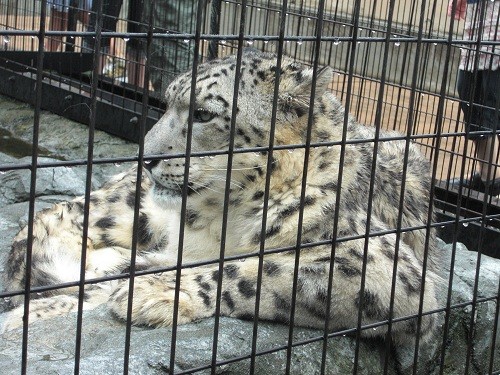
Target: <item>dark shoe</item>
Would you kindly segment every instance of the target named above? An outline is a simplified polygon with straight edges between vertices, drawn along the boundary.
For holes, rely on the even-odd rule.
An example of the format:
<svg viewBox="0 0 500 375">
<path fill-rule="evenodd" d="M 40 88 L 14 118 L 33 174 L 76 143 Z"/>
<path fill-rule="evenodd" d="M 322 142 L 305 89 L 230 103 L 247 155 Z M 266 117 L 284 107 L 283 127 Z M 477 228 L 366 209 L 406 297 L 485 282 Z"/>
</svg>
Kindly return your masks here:
<svg viewBox="0 0 500 375">
<path fill-rule="evenodd" d="M 489 182 L 489 186 L 488 193 L 490 196 L 496 196 L 500 195 L 500 179 L 496 179 L 494 180 Z M 485 187 L 485 192 L 486 190 L 486 185 Z"/>
<path fill-rule="evenodd" d="M 479 173 L 475 173 L 472 177 L 471 179 L 461 179 L 460 177 L 450 180 L 449 183 L 450 187 L 454 187 L 454 188 L 458 189 L 461 184 L 463 188 L 464 187 L 473 190 L 477 191 L 481 191 L 481 189 L 484 189 L 484 184 L 481 179 L 481 177 Z"/>
<path fill-rule="evenodd" d="M 464 187 L 469 189 L 483 193 L 486 193 L 486 185 L 481 178 L 480 173 L 475 173 L 471 179 L 465 179 L 461 180 L 460 178 L 456 178 L 449 181 L 450 186 L 458 188 L 460 184 Z M 500 195 L 500 179 L 496 179 L 489 182 L 488 187 L 488 195 L 493 196 Z"/>
</svg>

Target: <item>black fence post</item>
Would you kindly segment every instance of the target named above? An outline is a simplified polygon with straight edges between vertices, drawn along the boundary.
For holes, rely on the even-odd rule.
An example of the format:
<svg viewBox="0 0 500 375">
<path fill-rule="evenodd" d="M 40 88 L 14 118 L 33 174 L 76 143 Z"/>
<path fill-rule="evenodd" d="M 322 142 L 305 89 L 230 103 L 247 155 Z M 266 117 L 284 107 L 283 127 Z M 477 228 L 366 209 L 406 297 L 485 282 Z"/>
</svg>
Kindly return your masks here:
<svg viewBox="0 0 500 375">
<path fill-rule="evenodd" d="M 210 35 L 218 35 L 220 32 L 220 27 L 221 5 L 221 0 L 213 0 L 211 8 L 210 29 Z M 218 57 L 218 39 L 214 39 L 210 41 L 208 49 L 208 59 L 210 60 L 214 59 Z"/>
<path fill-rule="evenodd" d="M 76 31 L 77 17 L 78 12 L 81 11 L 79 8 L 78 0 L 71 0 L 69 4 L 68 15 L 67 31 Z M 67 37 L 64 46 L 64 50 L 67 52 L 74 52 L 75 46 L 74 42 L 75 38 Z"/>
</svg>

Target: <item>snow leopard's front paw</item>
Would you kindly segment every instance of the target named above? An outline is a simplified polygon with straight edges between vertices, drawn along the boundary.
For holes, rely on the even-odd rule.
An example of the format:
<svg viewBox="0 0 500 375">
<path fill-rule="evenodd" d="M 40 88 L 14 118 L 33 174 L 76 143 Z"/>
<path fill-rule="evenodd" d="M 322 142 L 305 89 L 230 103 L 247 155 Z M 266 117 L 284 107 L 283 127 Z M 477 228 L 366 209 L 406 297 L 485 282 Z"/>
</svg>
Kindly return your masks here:
<svg viewBox="0 0 500 375">
<path fill-rule="evenodd" d="M 154 327 L 163 327 L 172 325 L 173 318 L 175 295 L 175 273 L 171 272 L 155 275 L 137 276 L 134 281 L 133 299 L 131 320 L 133 325 L 142 325 Z M 189 283 L 190 279 L 183 276 L 179 293 L 178 324 L 187 323 L 213 314 L 204 304 L 195 288 Z M 109 305 L 111 310 L 119 319 L 126 320 L 127 316 L 129 293 L 129 282 L 125 281 L 120 284 L 110 297 Z"/>
</svg>

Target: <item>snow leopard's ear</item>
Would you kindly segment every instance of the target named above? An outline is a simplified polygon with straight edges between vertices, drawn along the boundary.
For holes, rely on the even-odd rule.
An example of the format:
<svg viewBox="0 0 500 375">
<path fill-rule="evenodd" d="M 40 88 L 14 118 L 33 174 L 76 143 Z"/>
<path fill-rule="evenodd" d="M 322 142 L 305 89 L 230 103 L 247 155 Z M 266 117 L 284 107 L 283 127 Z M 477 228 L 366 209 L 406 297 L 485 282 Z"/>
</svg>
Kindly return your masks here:
<svg viewBox="0 0 500 375">
<path fill-rule="evenodd" d="M 311 94 L 313 86 L 313 78 L 314 72 L 313 68 L 306 67 L 293 63 L 285 67 L 280 84 L 280 102 L 285 106 L 287 110 L 291 109 L 295 110 L 299 117 L 307 112 L 309 108 Z M 316 74 L 315 89 L 315 98 L 321 97 L 327 90 L 333 78 L 333 72 L 332 68 L 328 66 L 317 68 Z"/>
<path fill-rule="evenodd" d="M 313 77 L 314 71 L 312 67 L 303 69 L 297 72 L 295 76 L 297 83 L 296 87 L 293 91 L 292 95 L 306 95 L 310 96 L 313 82 Z M 328 66 L 318 68 L 316 73 L 315 92 L 315 97 L 321 97 L 328 88 L 333 78 L 333 72 L 332 68 Z"/>
</svg>

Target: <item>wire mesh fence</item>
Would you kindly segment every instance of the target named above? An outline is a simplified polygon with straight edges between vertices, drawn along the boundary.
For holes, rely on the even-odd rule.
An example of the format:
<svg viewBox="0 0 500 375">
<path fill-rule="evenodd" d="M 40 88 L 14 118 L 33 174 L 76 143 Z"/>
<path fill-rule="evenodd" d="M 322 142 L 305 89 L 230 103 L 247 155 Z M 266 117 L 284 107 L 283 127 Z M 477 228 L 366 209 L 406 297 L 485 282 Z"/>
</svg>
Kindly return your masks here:
<svg viewBox="0 0 500 375">
<path fill-rule="evenodd" d="M 76 314 L 74 374 L 87 371 L 82 359 L 86 323 L 83 313 L 101 284 L 112 289 L 112 310 L 126 323 L 118 373 L 133 373 L 134 324 L 157 325 L 137 319 L 139 307 L 150 306 L 137 289 L 158 282 L 172 291 L 172 298 L 157 307 L 172 325 L 162 371 L 179 374 L 201 372 L 265 373 L 258 361 L 273 353 L 283 358 L 279 371 L 269 368 L 268 373 L 295 373 L 303 366 L 313 373 L 370 373 L 363 361 L 365 337 L 379 336 L 373 345 L 382 349 L 380 372 L 447 373 L 500 373 L 498 349 L 500 282 L 498 268 L 488 268 L 485 254 L 500 258 L 497 242 L 500 214 L 494 188 L 499 147 L 490 146 L 481 154 L 482 141 L 496 140 L 496 129 L 474 129 L 466 108 L 489 108 L 499 119 L 499 104 L 477 104 L 473 94 L 467 100 L 457 94 L 457 76 L 464 51 L 469 51 L 476 65 L 471 82 L 479 82 L 478 71 L 497 71 L 490 65 L 477 70 L 483 47 L 493 63 L 499 58 L 499 1 L 479 1 L 469 6 L 470 21 L 491 29 L 488 37 L 463 34 L 464 22 L 447 14 L 460 11 L 460 1 L 450 7 L 441 1 L 256 1 L 111 1 L 1 0 L 0 5 L 2 93 L 30 102 L 34 109 L 31 159 L 0 164 L 1 175 L 21 170 L 31 176 L 27 226 L 16 237 L 7 262 L 7 278 L 14 276 L 0 296 L 8 300 L 9 319 L 17 318 L 22 331 L 18 345 L 21 374 L 34 370 L 29 354 L 30 325 L 45 308 L 45 298 Z M 66 245 L 78 254 L 69 278 L 53 276 L 41 262 L 40 222 L 35 213 L 37 171 L 61 166 L 86 168 L 85 197 L 60 207 L 61 234 L 46 234 L 65 244 L 55 246 L 56 258 L 63 258 Z M 87 159 L 39 161 L 38 130 L 42 108 L 89 124 Z M 177 360 L 183 350 L 179 325 L 188 322 L 183 299 L 190 274 L 197 291 L 191 298 L 192 310 L 213 310 L 213 330 L 209 338 L 211 358 L 179 367 Z M 346 151 L 350 146 L 369 149 L 368 173 L 357 175 L 365 211 L 350 218 L 350 231 L 343 231 L 343 200 L 360 200 L 348 183 L 350 174 Z M 155 180 L 155 170 L 166 165 L 174 169 L 156 177 L 156 185 L 167 175 L 180 190 L 176 217 L 149 211 L 145 191 L 152 189 L 146 175 Z M 316 107 L 326 111 L 321 86 L 323 66 L 330 66 L 332 74 L 325 87 L 340 100 L 347 114 L 338 119 L 339 137 L 315 133 Z M 226 315 L 252 320 L 248 351 L 220 358 L 224 327 L 218 316 Z M 97 127 L 138 142 L 138 155 L 95 157 L 93 141 Z M 273 167 L 301 154 L 300 167 L 284 167 L 283 175 L 298 173 L 294 205 L 277 208 Z M 457 243 L 461 241 L 476 252 L 466 301 L 455 296 Z M 320 206 L 309 194 L 316 177 L 310 167 L 333 149 L 339 151 L 338 157 L 317 166 L 333 176 L 322 188 L 337 192 L 331 207 Z M 245 86 L 253 84 L 255 93 L 264 74 L 257 65 L 266 59 L 256 51 L 273 53 L 273 76 L 269 80 L 271 101 L 256 107 L 246 101 Z M 302 91 L 303 107 L 297 107 L 292 94 L 284 105 L 286 68 L 310 72 L 313 83 Z M 114 179 L 99 192 L 91 194 L 93 169 L 119 163 L 135 168 L 127 176 Z M 431 166 L 425 199 L 413 190 L 416 184 L 412 161 L 414 144 Z M 205 142 L 220 139 L 220 148 L 199 145 L 196 126 L 221 117 L 225 107 L 224 140 L 210 133 Z M 304 137 L 299 141 L 283 141 L 283 120 L 280 116 L 283 107 L 302 119 Z M 285 343 L 261 346 L 263 324 L 259 318 L 286 324 Z M 380 297 L 369 284 L 380 256 L 386 258 L 379 279 L 388 280 L 387 313 L 380 313 Z M 408 261 L 406 237 L 421 237 L 422 253 L 409 268 L 418 276 L 414 285 L 401 271 Z M 329 235 L 308 239 L 311 228 L 310 207 L 332 220 Z M 233 213 L 246 205 L 245 196 L 234 198 L 236 189 L 245 190 L 256 179 L 263 183 L 250 198 L 260 204 L 242 218 Z M 443 260 L 440 273 L 432 268 L 435 233 L 451 245 L 450 259 Z M 353 339 L 347 370 L 330 363 L 328 357 L 340 352 L 338 341 L 347 335 Z M 265 131 L 244 129 L 243 106 L 250 107 L 258 120 L 262 109 L 268 109 Z M 234 241 L 235 221 L 245 221 L 254 217 L 257 240 Z M 190 180 L 199 163 L 219 172 L 216 187 Z M 353 300 L 335 300 L 341 277 L 359 280 Z M 406 369 L 396 353 L 400 342 L 394 337 L 405 323 L 404 335 L 412 336 Z M 100 262 L 94 251 L 104 249 L 120 269 L 92 272 L 89 267 Z M 297 362 L 297 351 L 317 343 L 318 360 L 308 367 Z M 220 214 L 215 218 L 193 209 L 194 201 L 218 188 L 217 199 L 204 201 L 205 209 Z M 255 82 L 242 73 L 233 76 L 231 87 L 221 87 L 230 68 L 239 71 L 255 69 Z M 464 311 L 464 346 L 457 349 L 456 317 Z M 424 212 L 416 222 L 404 216 L 415 198 Z M 417 295 L 414 310 L 397 307 L 402 293 Z M 173 129 L 163 149 L 156 146 L 163 136 L 156 121 Z M 272 241 L 293 217 L 288 242 Z M 482 291 L 484 273 L 491 273 L 494 293 Z M 314 326 L 318 331 L 297 339 L 297 326 Z M 368 130 L 349 134 L 350 115 Z M 192 255 L 193 242 L 212 249 L 208 255 Z M 387 182 L 384 172 L 399 161 L 402 169 Z M 113 227 L 126 220 L 124 239 L 114 238 Z M 274 273 L 287 283 L 286 298 L 278 294 L 280 282 L 271 280 Z M 378 196 L 390 193 L 392 187 L 397 190 L 395 201 L 380 203 Z M 208 108 L 200 100 L 202 93 L 220 98 Z M 252 281 L 234 276 L 253 264 Z M 390 215 L 391 207 L 401 213 L 379 226 L 379 216 Z M 322 306 L 307 306 L 307 292 L 315 294 Z M 250 303 L 249 310 L 238 311 L 237 295 Z M 401 141 L 392 155 L 392 160 L 384 159 L 384 150 Z M 204 235 L 202 218 L 218 223 Z M 309 257 L 313 251 L 321 255 L 322 270 Z M 486 326 L 489 336 L 480 345 L 477 333 Z M 257 171 L 255 176 L 237 179 L 245 168 Z M 379 240 L 391 255 L 376 255 Z M 470 185 L 481 170 L 483 187 Z M 249 227 L 241 224 L 241 238 L 249 238 Z M 174 254 L 156 254 L 170 247 L 175 244 Z M 216 61 L 221 71 L 214 73 L 209 61 Z M 160 238 L 167 227 L 172 231 L 168 240 Z M 342 256 L 345 247 L 357 263 Z M 268 294 L 272 283 L 278 286 L 271 299 Z M 244 370 L 225 367 L 244 362 Z M 56 299 L 68 295 L 75 298 L 70 302 Z M 186 125 L 176 133 L 176 120 Z M 69 246 L 63 238 L 78 238 Z M 432 304 L 433 287 L 439 302 Z M 429 352 L 428 336 L 436 347 Z M 232 290 L 227 280 L 239 281 Z M 285 258 L 291 268 L 276 262 Z M 338 165 L 338 172 L 330 172 L 331 165 Z M 348 323 L 331 323 L 340 317 Z M 244 164 L 255 158 L 257 166 Z M 449 358 L 460 355 L 458 364 Z"/>
</svg>

